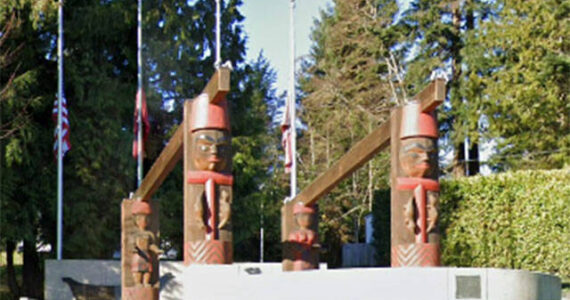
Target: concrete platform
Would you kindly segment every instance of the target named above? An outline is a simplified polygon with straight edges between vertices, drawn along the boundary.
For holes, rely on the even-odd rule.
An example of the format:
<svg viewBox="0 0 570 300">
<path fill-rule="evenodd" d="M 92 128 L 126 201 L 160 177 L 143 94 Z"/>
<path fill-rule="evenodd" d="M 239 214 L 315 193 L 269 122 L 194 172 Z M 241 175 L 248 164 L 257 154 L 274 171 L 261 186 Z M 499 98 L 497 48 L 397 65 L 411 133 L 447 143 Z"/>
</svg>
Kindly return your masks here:
<svg viewBox="0 0 570 300">
<path fill-rule="evenodd" d="M 289 273 L 282 273 L 280 264 L 243 263 L 223 266 L 199 265 L 184 267 L 181 262 L 160 262 L 161 284 L 160 295 L 162 300 L 183 299 L 331 299 L 436 300 L 476 299 L 489 300 L 561 300 L 561 283 L 558 277 L 546 274 L 519 270 L 484 268 L 364 268 L 323 270 Z M 60 278 L 69 277 L 84 284 L 112 286 L 118 287 L 120 283 L 119 269 L 119 261 L 99 261 L 65 260 L 60 262 L 54 261 L 46 261 L 46 280 L 45 299 L 73 299 L 69 287 Z"/>
</svg>

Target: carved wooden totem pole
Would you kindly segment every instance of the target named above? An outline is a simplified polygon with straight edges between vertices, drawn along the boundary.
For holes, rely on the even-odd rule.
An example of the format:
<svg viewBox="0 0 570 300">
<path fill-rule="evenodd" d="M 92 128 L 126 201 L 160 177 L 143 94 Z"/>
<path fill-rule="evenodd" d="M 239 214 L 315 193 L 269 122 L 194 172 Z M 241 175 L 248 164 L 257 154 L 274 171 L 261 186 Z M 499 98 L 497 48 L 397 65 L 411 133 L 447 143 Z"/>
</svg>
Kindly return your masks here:
<svg viewBox="0 0 570 300">
<path fill-rule="evenodd" d="M 439 197 L 438 168 L 438 150 L 437 143 L 438 133 L 434 107 L 430 107 L 423 111 L 419 102 L 413 102 L 395 110 L 392 116 L 392 149 L 392 164 L 391 179 L 392 183 L 391 218 L 391 263 L 392 267 L 407 266 L 440 266 L 439 244 L 440 240 L 440 234 L 438 226 L 438 201 Z"/>
<path fill-rule="evenodd" d="M 211 98 L 206 94 L 202 94 L 190 102 L 186 101 L 184 108 L 184 169 L 185 175 L 184 198 L 184 264 L 229 264 L 233 262 L 231 210 L 233 178 L 231 174 L 231 140 L 227 101 L 224 96 Z"/>
<path fill-rule="evenodd" d="M 121 257 L 122 261 L 122 291 L 123 299 L 129 299 L 154 300 L 158 299 L 158 260 L 157 255 L 164 253 L 158 246 L 157 234 L 158 222 L 158 218 L 157 209 L 153 209 L 149 203 L 145 201 L 130 199 L 125 199 L 122 204 L 122 253 Z"/>
<path fill-rule="evenodd" d="M 297 229 L 290 233 L 288 239 L 291 256 L 290 261 L 289 270 L 296 271 L 315 269 L 318 269 L 318 255 L 316 258 L 313 252 L 318 247 L 317 240 L 317 235 L 313 227 L 315 215 L 315 209 L 311 206 L 305 206 L 303 203 L 299 202 L 294 205 L 293 210 L 294 217 Z"/>
</svg>

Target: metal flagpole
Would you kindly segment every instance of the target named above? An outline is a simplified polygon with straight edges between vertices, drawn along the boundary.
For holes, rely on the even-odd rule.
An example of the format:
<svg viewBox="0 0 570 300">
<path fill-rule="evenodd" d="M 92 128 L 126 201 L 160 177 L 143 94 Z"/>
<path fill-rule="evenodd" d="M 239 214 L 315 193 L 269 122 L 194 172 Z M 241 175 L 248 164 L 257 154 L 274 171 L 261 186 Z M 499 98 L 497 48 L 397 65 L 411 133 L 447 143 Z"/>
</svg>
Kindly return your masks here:
<svg viewBox="0 0 570 300">
<path fill-rule="evenodd" d="M 218 69 L 221 65 L 221 4 L 221 0 L 216 0 L 216 39 L 215 68 Z"/>
<path fill-rule="evenodd" d="M 62 148 L 62 112 L 63 90 L 63 14 L 63 0 L 60 0 L 58 10 L 58 42 L 57 46 L 58 64 L 58 112 L 57 135 L 57 145 L 58 167 L 57 171 L 58 175 L 57 190 L 57 260 L 62 260 L 62 244 L 63 214 L 63 171 Z"/>
<path fill-rule="evenodd" d="M 297 174 L 296 151 L 296 126 L 295 122 L 296 118 L 295 113 L 296 109 L 295 104 L 296 104 L 295 87 L 295 43 L 294 18 L 295 0 L 290 0 L 290 66 L 289 97 L 290 120 L 292 159 L 290 185 L 290 200 L 294 199 L 296 195 L 297 185 Z"/>
<path fill-rule="evenodd" d="M 138 0 L 137 15 L 137 62 L 138 72 L 137 77 L 138 81 L 137 102 L 137 117 L 137 124 L 138 128 L 137 137 L 137 188 L 141 185 L 143 177 L 143 157 L 142 153 L 143 141 L 142 114 L 143 81 L 142 74 L 142 0 Z"/>
</svg>

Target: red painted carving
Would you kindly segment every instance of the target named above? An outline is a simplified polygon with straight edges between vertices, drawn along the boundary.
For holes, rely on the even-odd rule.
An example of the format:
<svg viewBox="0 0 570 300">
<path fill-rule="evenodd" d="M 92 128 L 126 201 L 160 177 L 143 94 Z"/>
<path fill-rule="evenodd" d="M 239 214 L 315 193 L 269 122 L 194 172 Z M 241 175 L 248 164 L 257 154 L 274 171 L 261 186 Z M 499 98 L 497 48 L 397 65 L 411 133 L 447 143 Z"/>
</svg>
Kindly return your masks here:
<svg viewBox="0 0 570 300">
<path fill-rule="evenodd" d="M 297 203 L 294 207 L 293 210 L 297 224 L 300 228 L 289 234 L 288 241 L 293 243 L 294 251 L 293 271 L 316 269 L 317 265 L 312 260 L 311 250 L 312 251 L 316 241 L 316 233 L 312 230 L 310 228 L 313 221 L 315 210 L 311 207 L 306 206 L 301 203 Z"/>
<path fill-rule="evenodd" d="M 438 213 L 437 213 L 439 185 L 437 178 L 437 139 L 438 135 L 436 118 L 434 112 L 422 112 L 419 103 L 413 102 L 403 107 L 402 121 L 400 131 L 400 146 L 399 159 L 401 170 L 400 176 L 396 178 L 395 189 L 399 191 L 411 193 L 410 199 L 405 201 L 403 208 L 403 221 L 407 229 L 414 235 L 415 243 L 404 243 L 392 246 L 392 266 L 439 266 L 439 234 L 437 230 Z M 429 234 L 433 232 L 434 238 L 430 240 Z"/>
<path fill-rule="evenodd" d="M 222 99 L 216 103 L 211 103 L 207 94 L 202 94 L 192 101 L 191 122 L 191 131 L 193 132 L 200 129 L 211 129 L 230 130 L 230 124 L 227 112 L 228 107 L 226 98 Z"/>
<path fill-rule="evenodd" d="M 203 94 L 192 101 L 187 140 L 189 144 L 187 160 L 192 163 L 185 164 L 185 174 L 188 193 L 185 197 L 185 206 L 186 224 L 184 260 L 185 264 L 197 263 L 216 264 L 232 263 L 233 259 L 232 250 L 231 213 L 233 177 L 231 175 L 231 148 L 230 125 L 227 110 L 227 100 L 219 99 L 215 102 L 210 102 L 208 95 Z"/>
<path fill-rule="evenodd" d="M 411 215 L 409 215 L 411 210 L 411 205 L 415 204 L 418 214 L 416 224 L 410 223 L 414 225 L 407 225 L 407 227 L 413 230 L 416 237 L 416 242 L 421 243 L 427 243 L 427 232 L 434 228 L 434 224 L 428 225 L 428 213 L 426 196 L 426 192 L 429 191 L 439 192 L 439 183 L 436 181 L 431 179 L 415 178 L 398 178 L 396 186 L 398 190 L 414 190 L 413 202 L 410 202 L 410 206 L 406 208 L 407 213 L 406 220 L 409 224 Z M 435 223 L 435 219 L 434 221 L 430 223 Z M 435 217 L 437 219 L 437 213 Z"/>
<path fill-rule="evenodd" d="M 187 263 L 192 264 L 231 264 L 233 261 L 233 250 L 231 242 L 216 240 L 209 240 L 207 241 L 203 241 L 189 242 L 185 244 L 185 250 L 187 258 Z"/>
<path fill-rule="evenodd" d="M 391 265 L 394 267 L 422 267 L 439 266 L 440 264 L 439 245 L 430 243 L 414 243 L 412 244 L 402 244 L 392 247 L 391 256 Z"/>
<path fill-rule="evenodd" d="M 204 212 L 201 201 L 197 202 L 196 208 L 199 226 L 205 229 L 207 238 L 209 240 L 214 240 L 218 239 L 218 230 L 226 225 L 229 221 L 230 203 L 227 193 L 222 192 L 220 198 L 220 202 L 216 204 L 216 184 L 220 185 L 233 186 L 233 176 L 209 171 L 190 171 L 187 175 L 187 183 L 192 184 L 204 184 L 207 208 L 206 212 L 207 218 L 207 222 L 204 223 L 202 219 Z M 219 223 L 218 220 L 218 211 L 217 207 L 219 204 L 221 213 Z"/>
</svg>

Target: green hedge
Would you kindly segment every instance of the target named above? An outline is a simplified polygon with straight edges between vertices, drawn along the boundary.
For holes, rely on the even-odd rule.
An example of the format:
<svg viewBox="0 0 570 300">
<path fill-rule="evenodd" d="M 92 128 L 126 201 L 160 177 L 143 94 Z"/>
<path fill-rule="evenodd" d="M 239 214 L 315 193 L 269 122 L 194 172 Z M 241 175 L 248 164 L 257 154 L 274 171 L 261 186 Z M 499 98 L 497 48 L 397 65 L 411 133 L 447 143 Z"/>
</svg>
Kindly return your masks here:
<svg viewBox="0 0 570 300">
<path fill-rule="evenodd" d="M 566 280 L 570 279 L 570 167 L 562 170 L 508 172 L 490 176 L 480 176 L 441 180 L 440 209 L 440 225 L 442 232 L 442 263 L 447 266 L 513 268 L 554 273 Z M 390 262 L 390 191 L 378 191 L 373 205 L 375 246 L 377 250 L 377 260 L 381 266 L 388 266 Z"/>
<path fill-rule="evenodd" d="M 570 278 L 570 168 L 560 170 L 508 172 L 491 176 L 479 176 L 448 180 L 442 180 L 441 199 L 442 256 L 442 264 L 450 266 L 493 267 L 523 269 L 557 274 L 564 278 Z"/>
</svg>

